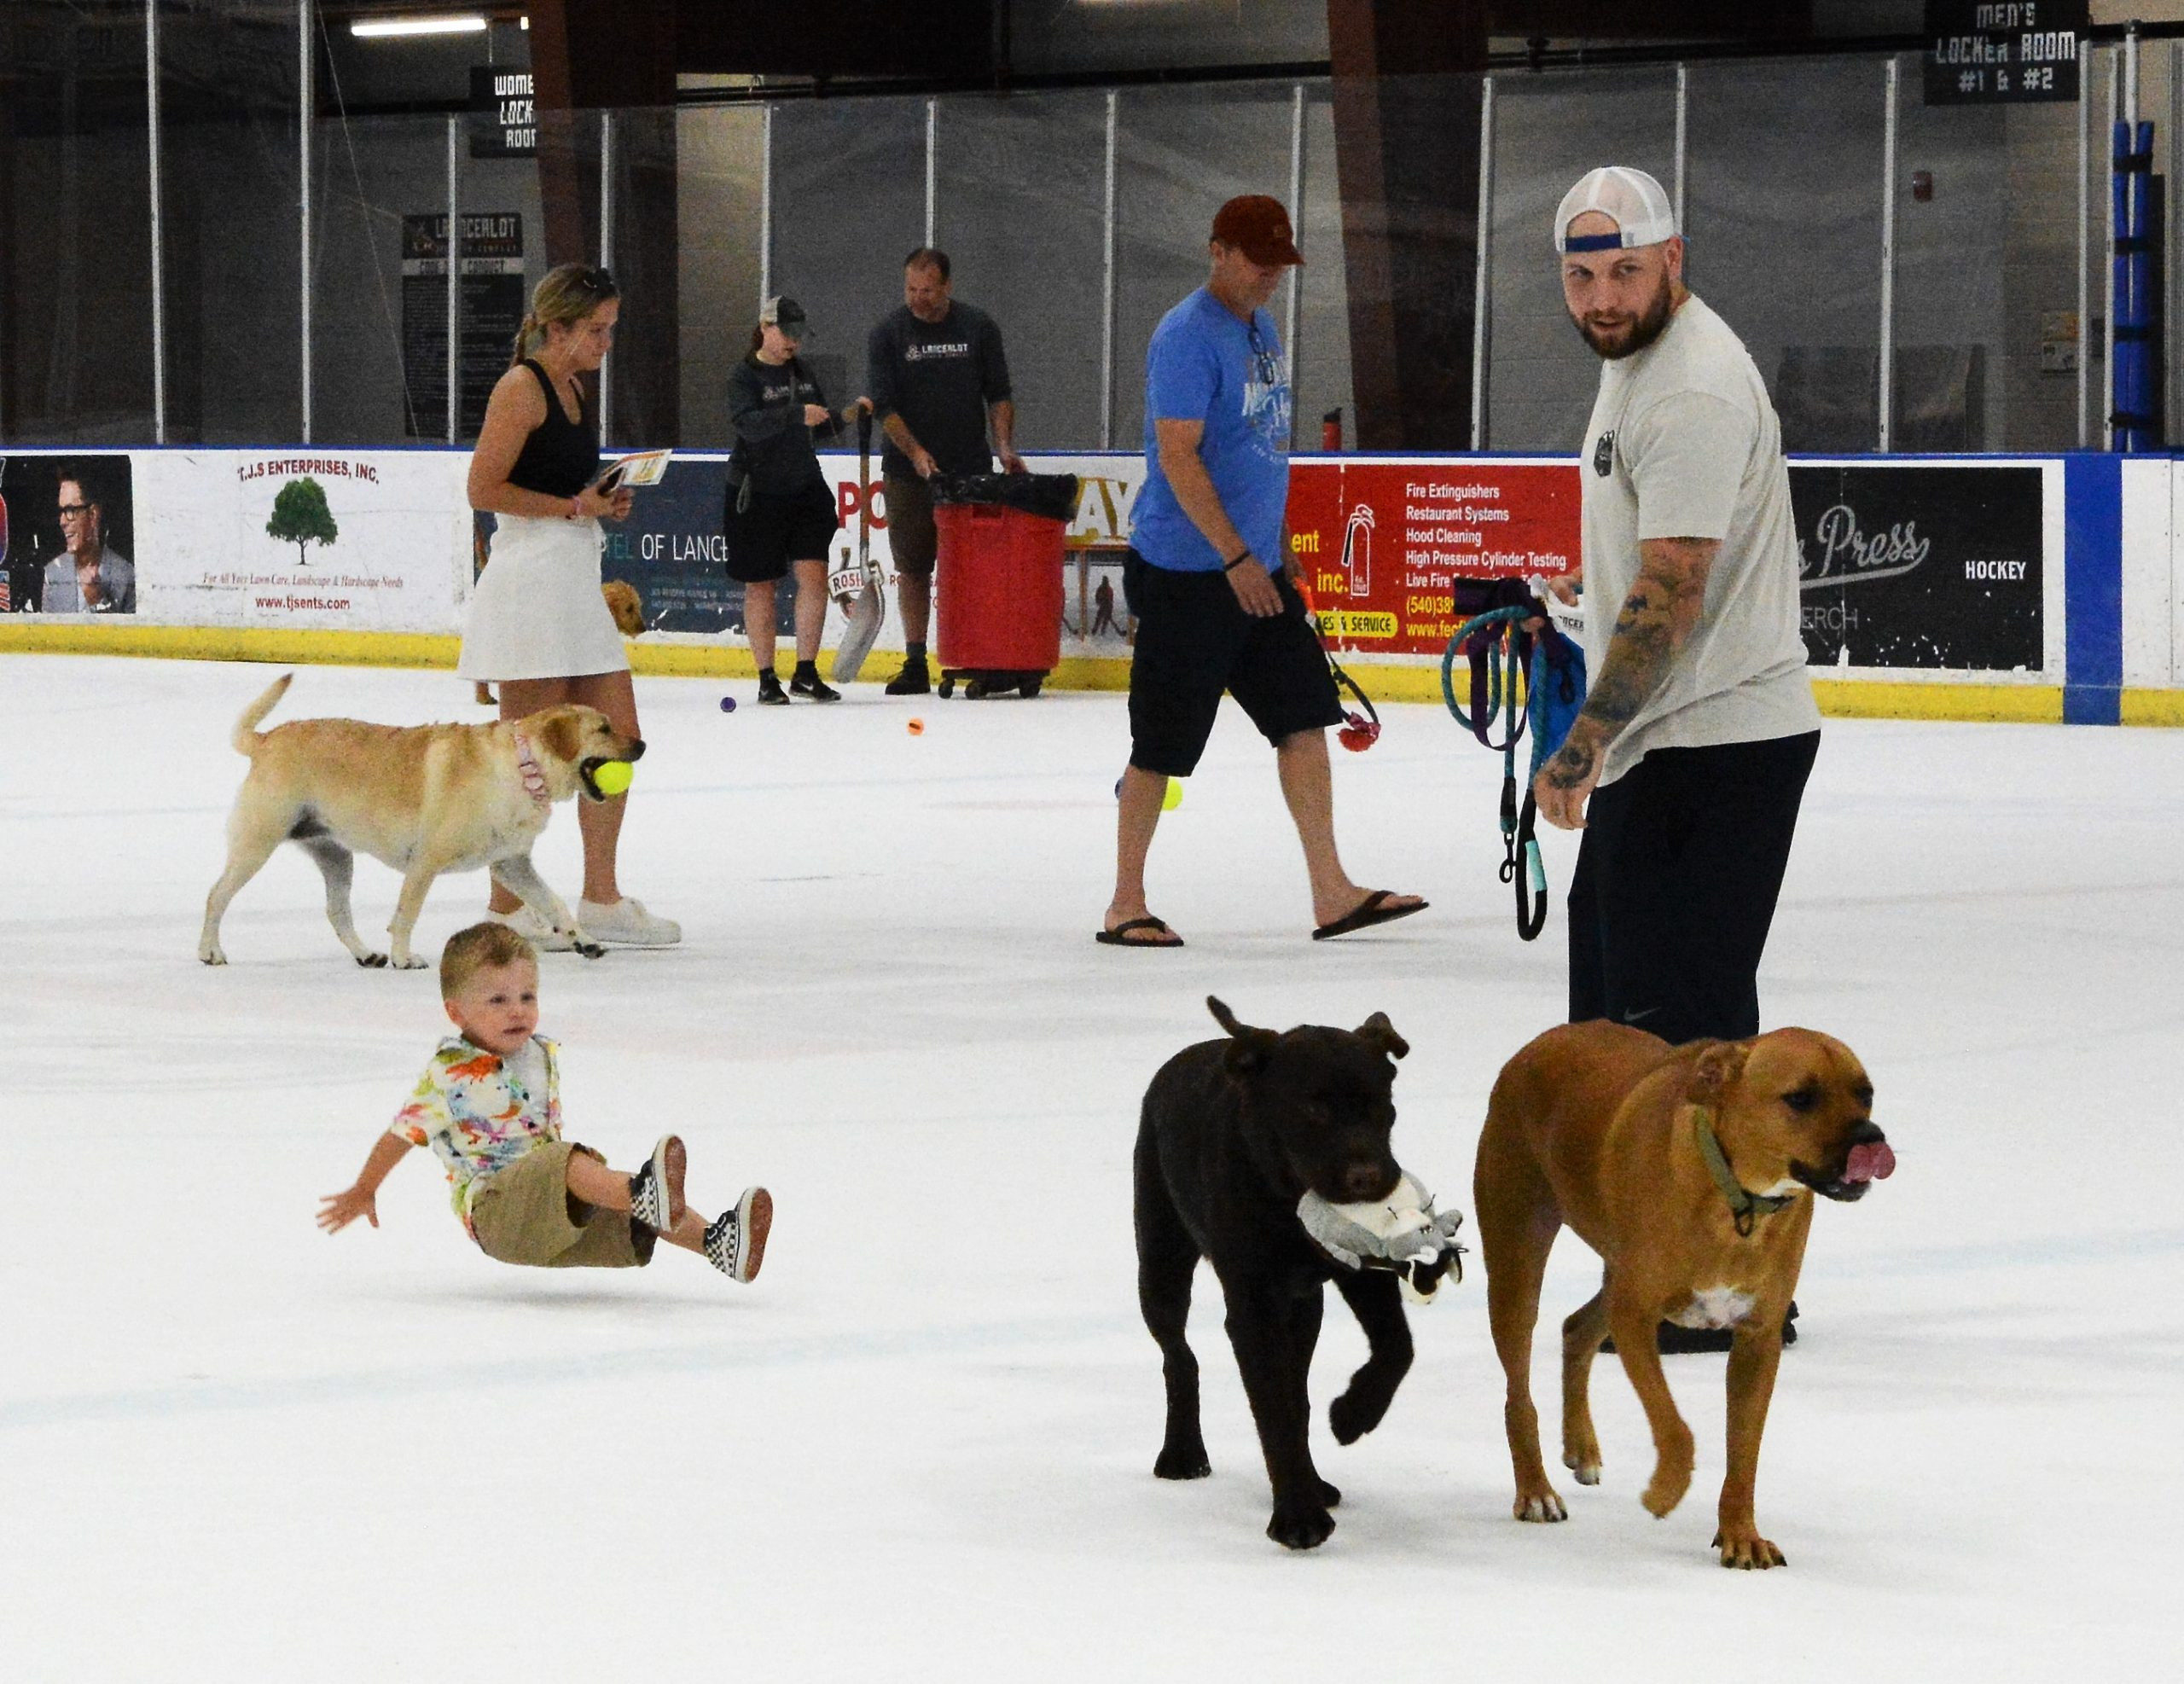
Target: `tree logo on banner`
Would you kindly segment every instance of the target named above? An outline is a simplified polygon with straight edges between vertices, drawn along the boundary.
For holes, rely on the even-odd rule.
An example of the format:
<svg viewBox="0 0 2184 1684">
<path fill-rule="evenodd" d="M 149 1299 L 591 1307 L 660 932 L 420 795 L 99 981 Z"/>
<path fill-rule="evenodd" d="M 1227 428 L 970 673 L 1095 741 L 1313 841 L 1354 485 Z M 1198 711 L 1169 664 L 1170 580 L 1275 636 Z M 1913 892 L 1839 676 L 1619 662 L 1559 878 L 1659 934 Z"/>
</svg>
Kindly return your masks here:
<svg viewBox="0 0 2184 1684">
<path fill-rule="evenodd" d="M 339 529 L 320 483 L 308 476 L 288 481 L 277 494 L 265 531 L 278 541 L 294 543 L 299 549 L 299 565 L 307 565 L 305 545 L 311 543 L 330 546 L 337 538 Z"/>
</svg>

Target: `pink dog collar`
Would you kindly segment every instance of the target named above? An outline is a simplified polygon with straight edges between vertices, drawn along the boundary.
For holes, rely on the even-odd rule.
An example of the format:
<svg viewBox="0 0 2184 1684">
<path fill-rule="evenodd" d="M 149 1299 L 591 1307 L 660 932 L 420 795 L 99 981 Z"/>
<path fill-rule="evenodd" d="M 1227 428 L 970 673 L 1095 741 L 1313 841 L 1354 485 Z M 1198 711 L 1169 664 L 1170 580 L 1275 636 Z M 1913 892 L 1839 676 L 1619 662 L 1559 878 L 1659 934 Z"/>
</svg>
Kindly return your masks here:
<svg viewBox="0 0 2184 1684">
<path fill-rule="evenodd" d="M 542 810 L 550 810 L 551 798 L 544 776 L 528 739 L 518 732 L 515 735 L 518 766 L 526 789 L 536 804 Z"/>
</svg>

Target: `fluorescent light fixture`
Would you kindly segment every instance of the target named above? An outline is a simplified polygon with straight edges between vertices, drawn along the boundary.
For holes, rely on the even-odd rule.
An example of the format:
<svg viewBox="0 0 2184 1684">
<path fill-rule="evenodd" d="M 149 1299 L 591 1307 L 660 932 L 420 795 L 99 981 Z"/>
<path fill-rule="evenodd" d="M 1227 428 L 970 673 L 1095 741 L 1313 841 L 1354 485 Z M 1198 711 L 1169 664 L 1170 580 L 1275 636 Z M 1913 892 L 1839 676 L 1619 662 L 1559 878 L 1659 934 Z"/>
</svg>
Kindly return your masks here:
<svg viewBox="0 0 2184 1684">
<path fill-rule="evenodd" d="M 352 37 L 366 38 L 485 32 L 489 22 L 483 15 L 442 14 L 385 19 L 352 20 L 350 26 Z"/>
</svg>

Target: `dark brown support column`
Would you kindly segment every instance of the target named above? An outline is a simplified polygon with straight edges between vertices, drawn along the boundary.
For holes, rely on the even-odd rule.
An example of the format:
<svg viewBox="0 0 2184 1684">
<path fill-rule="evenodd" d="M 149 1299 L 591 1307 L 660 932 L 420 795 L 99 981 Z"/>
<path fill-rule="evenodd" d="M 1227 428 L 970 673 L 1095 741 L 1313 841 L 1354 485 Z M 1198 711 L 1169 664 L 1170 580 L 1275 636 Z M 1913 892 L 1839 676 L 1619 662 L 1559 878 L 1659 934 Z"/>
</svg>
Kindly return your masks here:
<svg viewBox="0 0 2184 1684">
<path fill-rule="evenodd" d="M 15 220 L 15 112 L 20 109 L 11 74 L 0 73 L 0 444 L 25 438 L 20 419 L 23 400 L 19 376 L 20 334 L 16 318 L 18 292 L 15 265 L 20 260 Z"/>
<path fill-rule="evenodd" d="M 678 302 L 679 253 L 676 127 L 676 0 L 533 0 L 529 11 L 539 125 L 538 164 L 549 264 L 599 261 L 601 230 L 599 114 L 616 113 L 617 187 L 613 270 L 624 301 L 615 349 L 614 442 L 666 446 L 679 443 Z"/>
<path fill-rule="evenodd" d="M 1338 173 L 1341 193 L 1357 446 L 1377 450 L 1467 448 L 1469 441 L 1479 153 L 1479 75 L 1487 60 L 1487 0 L 1327 0 Z"/>
</svg>

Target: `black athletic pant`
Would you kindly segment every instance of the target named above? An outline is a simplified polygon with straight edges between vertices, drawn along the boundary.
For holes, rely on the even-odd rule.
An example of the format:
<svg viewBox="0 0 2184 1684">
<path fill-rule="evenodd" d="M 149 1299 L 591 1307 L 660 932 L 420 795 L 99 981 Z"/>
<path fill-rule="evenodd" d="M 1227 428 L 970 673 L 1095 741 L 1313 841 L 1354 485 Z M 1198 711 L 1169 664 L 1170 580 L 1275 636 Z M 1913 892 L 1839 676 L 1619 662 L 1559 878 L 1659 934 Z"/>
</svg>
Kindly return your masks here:
<svg viewBox="0 0 2184 1684">
<path fill-rule="evenodd" d="M 1703 747 L 1653 750 L 1618 781 L 1593 792 L 1569 898 L 1571 1022 L 1604 1018 L 1632 1025 L 1676 1043 L 1700 1038 L 1744 1039 L 1759 1031 L 1756 978 L 1787 861 L 1803 793 L 1821 739 L 1816 731 L 1783 739 Z"/>
</svg>

